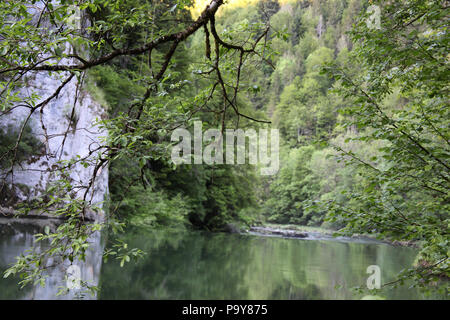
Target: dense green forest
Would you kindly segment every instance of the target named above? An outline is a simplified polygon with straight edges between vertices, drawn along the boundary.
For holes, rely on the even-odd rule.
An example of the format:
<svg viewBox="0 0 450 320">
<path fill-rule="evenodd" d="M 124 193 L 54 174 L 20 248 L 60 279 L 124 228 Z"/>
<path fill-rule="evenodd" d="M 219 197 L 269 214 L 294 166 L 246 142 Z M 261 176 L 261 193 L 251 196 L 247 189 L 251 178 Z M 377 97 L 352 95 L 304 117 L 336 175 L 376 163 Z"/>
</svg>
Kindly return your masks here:
<svg viewBox="0 0 450 320">
<path fill-rule="evenodd" d="M 319 227 L 333 230 L 342 235 L 363 234 L 393 241 L 419 243 L 421 250 L 416 262 L 417 269 L 409 271 L 420 279 L 432 281 L 449 276 L 449 186 L 450 172 L 449 151 L 450 117 L 448 105 L 449 71 L 448 2 L 419 0 L 395 1 L 334 0 L 263 0 L 225 4 L 205 25 L 180 41 L 161 43 L 140 55 L 125 54 L 85 68 L 84 84 L 88 92 L 107 109 L 108 117 L 98 122 L 108 130 L 110 198 L 106 200 L 109 213 L 128 225 L 218 231 L 230 230 L 230 225 L 245 229 L 253 225 L 272 223 Z M 128 0 L 107 2 L 93 1 L 85 8 L 92 22 L 90 51 L 91 59 L 102 58 L 115 48 L 139 48 L 152 39 L 183 30 L 201 20 L 189 1 Z M 201 120 L 204 128 L 277 128 L 280 133 L 280 169 L 275 176 L 262 176 L 254 165 L 199 164 L 174 165 L 170 158 L 170 132 L 182 125 L 192 131 L 194 120 Z M 369 24 L 371 4 L 377 4 L 381 10 L 380 28 Z M 81 53 L 87 44 L 74 41 Z M 144 108 L 138 108 L 142 96 Z"/>
<path fill-rule="evenodd" d="M 351 65 L 349 54 L 352 43 L 346 34 L 365 4 L 360 1 L 311 2 L 299 1 L 281 5 L 275 1 L 265 1 L 252 5 L 225 9 L 217 20 L 217 28 L 225 37 L 239 36 L 238 31 L 270 23 L 274 39 L 271 44 L 271 63 L 248 67 L 241 79 L 249 89 L 239 94 L 239 105 L 249 114 L 270 120 L 282 133 L 281 169 L 278 175 L 269 179 L 258 177 L 254 168 L 243 166 L 235 167 L 229 166 L 185 165 L 174 168 L 164 157 L 146 160 L 142 176 L 138 164 L 130 166 L 129 158 L 113 161 L 110 182 L 113 206 L 119 201 L 118 211 L 121 216 L 130 216 L 131 222 L 169 225 L 186 224 L 209 229 L 223 228 L 225 223 L 232 222 L 248 224 L 266 221 L 320 226 L 324 221 L 325 211 L 306 212 L 306 208 L 315 200 L 343 198 L 341 190 L 354 184 L 352 170 L 326 157 L 334 154 L 332 147 L 324 147 L 317 142 L 342 142 L 357 131 L 344 128 L 344 117 L 337 111 L 345 106 L 344 99 L 329 91 L 336 81 L 320 73 L 321 64 L 335 62 L 344 66 Z M 99 93 L 107 104 L 111 115 L 115 117 L 126 103 L 146 90 L 133 81 L 134 73 L 148 72 L 146 61 L 119 61 L 111 65 L 98 67 L 89 73 L 89 80 L 101 89 Z M 198 32 L 174 57 L 172 84 L 181 87 L 168 97 L 159 97 L 155 103 L 178 107 L 179 101 L 189 101 L 207 84 L 193 78 L 204 54 L 204 32 Z M 212 127 L 219 126 L 221 119 L 203 110 L 195 116 Z M 128 30 L 127 41 L 144 41 L 138 30 Z M 134 185 L 124 194 L 131 182 L 143 179 L 147 182 Z M 186 19 L 191 18 L 187 9 L 177 14 Z M 253 126 L 257 124 L 241 121 L 240 127 Z M 369 153 L 376 153 L 376 145 L 367 146 Z M 171 28 L 170 23 L 161 23 L 160 28 Z M 168 3 L 161 11 L 174 5 Z M 137 4 L 127 1 L 131 8 Z M 193 83 L 197 92 L 192 90 Z"/>
<path fill-rule="evenodd" d="M 254 216 L 257 198 L 256 191 L 259 182 L 251 166 L 203 165 L 185 165 L 174 167 L 166 148 L 167 137 L 161 131 L 187 117 L 186 111 L 212 88 L 208 80 L 196 79 L 195 74 L 201 72 L 199 65 L 204 55 L 204 34 L 198 33 L 195 37 L 178 50 L 173 58 L 170 73 L 164 85 L 167 92 L 150 101 L 155 109 L 157 119 L 152 118 L 152 128 L 145 133 L 151 135 L 147 158 L 136 159 L 128 154 L 112 162 L 110 169 L 111 209 L 116 210 L 118 215 L 132 224 L 181 227 L 191 226 L 211 230 L 222 228 L 227 222 L 236 221 L 249 223 Z M 94 92 L 104 100 L 113 119 L 126 110 L 127 104 L 135 97 L 145 92 L 145 87 L 135 82 L 135 74 L 152 73 L 145 58 L 122 61 L 105 66 L 98 67 L 90 71 L 88 78 Z M 193 20 L 187 8 L 171 15 L 161 15 L 161 22 L 155 21 L 155 28 L 169 30 L 179 19 L 188 23 Z M 198 113 L 190 120 L 199 119 L 214 129 L 221 124 L 222 119 L 207 111 Z M 145 41 L 146 33 L 143 37 L 141 30 L 132 28 L 126 32 L 126 41 L 134 42 Z M 243 94 L 238 97 L 242 110 L 248 110 L 248 114 L 258 114 L 254 109 L 249 96 Z M 176 3 L 164 2 L 153 9 L 165 12 Z M 133 2 L 128 0 L 127 5 L 130 9 L 138 5 L 146 5 L 147 1 Z M 156 64 L 165 52 L 152 52 Z M 112 133 L 114 124 L 107 123 L 108 128 Z M 155 121 L 164 127 L 158 130 L 152 129 L 158 126 Z M 173 22 L 163 22 L 172 20 L 168 17 L 177 17 Z M 217 28 L 221 30 L 225 26 L 218 24 Z M 220 103 L 214 100 L 211 104 Z M 231 119 L 226 122 L 233 124 Z M 258 112 L 263 117 L 264 112 Z M 241 125 L 245 126 L 244 120 Z"/>
</svg>

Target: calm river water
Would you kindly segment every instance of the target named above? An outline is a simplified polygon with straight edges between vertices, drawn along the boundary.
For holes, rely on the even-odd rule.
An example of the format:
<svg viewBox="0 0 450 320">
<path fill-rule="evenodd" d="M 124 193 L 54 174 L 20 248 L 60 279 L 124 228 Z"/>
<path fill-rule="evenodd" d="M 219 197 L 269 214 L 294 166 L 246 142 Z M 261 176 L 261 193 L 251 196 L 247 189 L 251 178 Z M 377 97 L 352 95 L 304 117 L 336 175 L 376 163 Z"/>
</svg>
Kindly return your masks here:
<svg viewBox="0 0 450 320">
<path fill-rule="evenodd" d="M 147 255 L 137 263 L 128 263 L 122 269 L 117 261 L 102 262 L 101 253 L 103 246 L 100 236 L 92 238 L 93 248 L 88 255 L 85 263 L 78 263 L 84 280 L 100 286 L 101 290 L 95 298 L 100 299 L 358 299 L 362 297 L 350 288 L 365 284 L 368 276 L 366 272 L 368 265 L 380 266 L 382 283 L 393 280 L 397 272 L 412 265 L 416 253 L 415 249 L 398 247 L 375 242 L 345 239 L 335 240 L 317 238 L 311 239 L 291 239 L 253 235 L 225 234 L 213 234 L 202 232 L 175 232 L 134 229 L 121 236 L 130 246 L 142 249 Z M 37 228 L 29 225 L 13 225 L 9 223 L 0 223 L 0 270 L 2 273 L 13 260 L 31 245 Z M 0 299 L 53 299 L 60 286 L 64 286 L 64 267 L 50 271 L 45 288 L 41 287 L 18 289 L 17 279 L 0 279 Z M 382 295 L 389 299 L 425 299 L 424 293 L 404 286 L 396 289 L 385 290 Z M 70 295 L 62 298 L 74 298 Z"/>
</svg>

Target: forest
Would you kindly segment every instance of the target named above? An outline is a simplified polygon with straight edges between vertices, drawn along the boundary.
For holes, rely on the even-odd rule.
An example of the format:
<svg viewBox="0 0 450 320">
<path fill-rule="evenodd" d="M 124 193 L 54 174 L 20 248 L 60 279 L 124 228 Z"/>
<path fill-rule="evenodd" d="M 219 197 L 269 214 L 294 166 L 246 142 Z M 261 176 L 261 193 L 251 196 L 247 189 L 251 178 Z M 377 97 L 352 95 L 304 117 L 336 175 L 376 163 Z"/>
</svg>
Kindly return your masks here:
<svg viewBox="0 0 450 320">
<path fill-rule="evenodd" d="M 41 16 L 55 27 L 43 36 L 41 27 L 27 5 L 38 1 L 13 0 L 0 3 L 0 117 L 25 104 L 31 114 L 17 127 L 3 125 L 0 131 L 1 207 L 15 206 L 21 212 L 42 211 L 67 218 L 61 227 L 37 235 L 41 241 L 52 241 L 51 250 L 23 256 L 4 275 L 22 275 L 22 285 L 38 281 L 44 272 L 39 267 L 45 256 L 59 255 L 71 261 L 85 256 L 90 234 L 102 229 L 193 230 L 212 232 L 245 232 L 254 227 L 287 228 L 308 232 L 312 230 L 341 237 L 362 236 L 418 249 L 413 265 L 397 274 L 392 285 L 412 278 L 416 286 L 423 287 L 443 282 L 442 292 L 448 295 L 450 239 L 450 172 L 449 45 L 448 24 L 450 6 L 448 1 L 407 0 L 403 1 L 327 0 L 223 0 L 203 1 L 179 0 L 61 0 L 58 6 L 47 0 Z M 106 111 L 95 123 L 105 133 L 96 149 L 90 150 L 88 156 L 58 161 L 53 173 L 59 179 L 47 185 L 44 193 L 18 200 L 28 187 L 7 179 L 22 161 L 41 157 L 49 143 L 31 132 L 30 121 L 69 83 L 76 80 L 76 92 L 84 90 Z M 261 175 L 258 164 L 174 164 L 171 158 L 171 133 L 180 126 L 194 132 L 194 121 L 201 121 L 204 129 L 277 129 L 279 133 L 279 170 L 273 175 Z M 17 92 L 31 79 L 38 79 L 39 72 L 60 78 L 55 93 L 42 98 L 33 92 L 24 98 Z M 120 240 L 105 250 L 104 256 L 117 258 L 123 263 L 142 256 L 140 248 L 130 248 Z M 108 169 L 108 192 L 99 208 L 88 200 L 103 167 Z M 77 165 L 92 169 L 89 181 L 78 187 L 69 171 Z M 84 115 L 67 107 L 68 132 L 75 130 Z M 107 219 L 89 225 L 82 223 L 90 211 L 102 211 Z"/>
</svg>

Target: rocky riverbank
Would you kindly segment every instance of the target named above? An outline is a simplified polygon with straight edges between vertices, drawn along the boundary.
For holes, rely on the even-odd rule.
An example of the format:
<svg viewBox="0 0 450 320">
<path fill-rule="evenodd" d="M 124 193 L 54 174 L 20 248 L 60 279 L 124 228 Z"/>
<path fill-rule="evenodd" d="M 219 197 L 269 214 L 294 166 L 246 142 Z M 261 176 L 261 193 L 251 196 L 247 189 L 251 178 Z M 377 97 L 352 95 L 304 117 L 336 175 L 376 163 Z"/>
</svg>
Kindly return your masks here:
<svg viewBox="0 0 450 320">
<path fill-rule="evenodd" d="M 291 225 L 265 224 L 258 226 L 252 226 L 247 230 L 244 233 L 266 236 L 276 236 L 288 238 L 292 238 L 312 240 L 331 240 L 349 242 L 378 243 L 388 244 L 394 246 L 417 248 L 420 246 L 417 241 L 402 241 L 386 239 L 377 239 L 374 235 L 360 234 L 355 234 L 351 236 L 335 236 L 333 235 L 335 231 L 318 227 Z"/>
<path fill-rule="evenodd" d="M 267 227 L 257 226 L 254 226 L 250 227 L 249 232 L 253 232 L 266 235 L 276 235 L 284 237 L 295 238 L 305 238 L 309 235 L 305 232 L 298 231 L 296 230 L 286 229 Z"/>
</svg>

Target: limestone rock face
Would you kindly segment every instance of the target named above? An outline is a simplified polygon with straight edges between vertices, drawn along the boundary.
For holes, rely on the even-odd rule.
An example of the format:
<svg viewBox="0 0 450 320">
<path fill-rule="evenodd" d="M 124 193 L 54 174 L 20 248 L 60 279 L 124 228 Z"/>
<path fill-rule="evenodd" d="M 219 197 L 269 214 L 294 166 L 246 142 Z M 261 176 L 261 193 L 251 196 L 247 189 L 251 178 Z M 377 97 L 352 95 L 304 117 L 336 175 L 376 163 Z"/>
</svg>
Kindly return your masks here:
<svg viewBox="0 0 450 320">
<path fill-rule="evenodd" d="M 106 131 L 100 129 L 96 124 L 97 119 L 106 117 L 105 107 L 94 101 L 90 94 L 77 85 L 77 81 L 74 77 L 61 91 L 59 95 L 55 98 L 41 110 L 36 110 L 30 118 L 29 123 L 33 133 L 45 146 L 45 154 L 23 162 L 15 166 L 12 174 L 3 172 L 2 178 L 6 178 L 9 184 L 14 185 L 13 191 L 19 201 L 26 201 L 42 194 L 48 186 L 49 182 L 57 178 L 57 173 L 53 170 L 59 161 L 88 157 L 93 165 L 98 153 L 91 151 L 101 148 L 101 139 L 106 136 Z M 22 90 L 23 95 L 30 91 L 38 94 L 44 99 L 53 94 L 61 84 L 61 80 L 55 76 L 50 76 L 45 73 L 36 73 L 34 79 L 29 79 L 27 87 Z M 108 193 L 108 167 L 103 167 L 98 172 L 92 189 L 87 198 L 95 205 L 101 205 Z M 4 129 L 9 126 L 20 127 L 28 115 L 30 109 L 25 107 L 19 107 L 10 112 L 0 116 L 0 129 Z M 90 165 L 86 167 L 80 163 L 76 163 L 70 173 L 73 185 L 87 186 L 93 174 L 94 166 Z M 81 197 L 84 193 L 84 189 L 79 189 L 76 194 Z M 28 188 L 23 188 L 24 184 Z"/>
<path fill-rule="evenodd" d="M 76 197 L 84 197 L 85 190 L 84 186 L 90 185 L 98 155 L 102 150 L 102 137 L 106 136 L 107 132 L 96 125 L 97 119 L 103 119 L 107 116 L 106 107 L 96 102 L 80 83 L 75 75 L 61 90 L 60 85 L 71 75 L 67 72 L 58 73 L 36 72 L 29 71 L 23 78 L 23 85 L 18 94 L 25 99 L 35 95 L 39 96 L 36 105 L 52 96 L 59 90 L 58 94 L 49 101 L 45 106 L 34 111 L 28 121 L 33 135 L 45 145 L 45 151 L 15 165 L 12 172 L 8 169 L 3 168 L 0 172 L 0 183 L 6 181 L 8 186 L 7 195 L 14 202 L 31 200 L 35 197 L 42 196 L 50 182 L 58 179 L 58 173 L 56 169 L 61 161 L 75 159 L 86 158 L 88 165 L 78 162 L 71 168 L 69 173 Z M 108 169 L 105 165 L 98 170 L 93 184 L 86 198 L 93 205 L 101 207 L 108 193 Z M 6 132 L 8 128 L 20 128 L 30 113 L 30 108 L 19 104 L 11 110 L 4 112 L 0 112 L 0 130 Z M 75 10 L 72 21 L 82 33 L 89 24 L 89 19 L 81 14 L 79 10 Z M 40 13 L 43 8 L 43 1 L 26 7 L 34 16 L 33 22 L 40 18 Z M 80 62 L 72 59 L 64 58 L 58 60 L 48 60 L 57 64 L 74 65 Z M 42 20 L 41 25 L 43 32 L 47 32 L 52 26 L 49 21 Z M 11 202 L 0 198 L 0 207 L 5 205 L 14 207 Z M 73 53 L 74 49 L 67 43 L 64 52 Z M 90 53 L 84 52 L 83 56 L 87 57 Z M 5 190 L 0 195 L 5 196 Z"/>
</svg>

